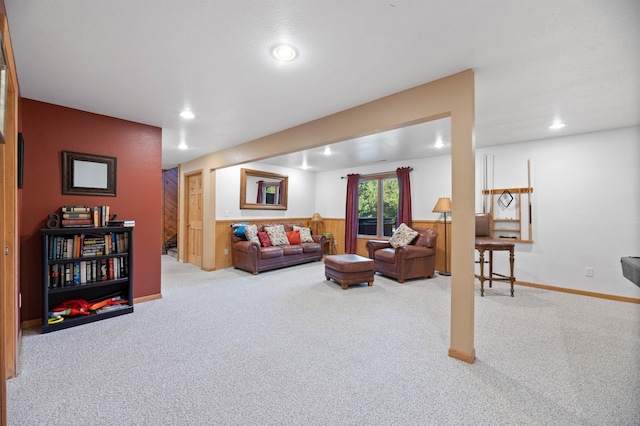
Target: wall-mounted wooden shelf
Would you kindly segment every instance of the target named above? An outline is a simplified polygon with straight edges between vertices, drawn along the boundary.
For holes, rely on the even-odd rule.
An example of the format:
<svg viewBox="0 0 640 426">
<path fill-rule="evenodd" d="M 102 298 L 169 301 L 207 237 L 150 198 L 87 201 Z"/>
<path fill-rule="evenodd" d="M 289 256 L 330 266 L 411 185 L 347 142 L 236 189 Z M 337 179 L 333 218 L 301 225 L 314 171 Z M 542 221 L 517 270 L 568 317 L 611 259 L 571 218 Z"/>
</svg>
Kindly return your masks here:
<svg viewBox="0 0 640 426">
<path fill-rule="evenodd" d="M 494 238 L 502 238 L 518 242 L 532 243 L 532 225 L 531 204 L 533 188 L 529 187 L 523 188 L 502 188 L 482 191 L 483 196 L 488 196 L 492 221 L 492 227 L 494 234 Z M 523 210 L 523 203 L 525 207 Z"/>
</svg>

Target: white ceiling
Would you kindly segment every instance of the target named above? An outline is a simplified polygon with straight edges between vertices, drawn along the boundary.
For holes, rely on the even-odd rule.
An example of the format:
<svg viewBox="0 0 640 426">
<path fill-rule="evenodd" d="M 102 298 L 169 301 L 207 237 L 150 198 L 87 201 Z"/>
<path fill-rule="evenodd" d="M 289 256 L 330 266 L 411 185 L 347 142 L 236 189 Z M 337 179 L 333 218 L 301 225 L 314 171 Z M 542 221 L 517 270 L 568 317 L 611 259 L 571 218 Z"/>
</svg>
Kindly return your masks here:
<svg viewBox="0 0 640 426">
<path fill-rule="evenodd" d="M 476 145 L 480 147 L 640 125 L 640 0 L 549 0 L 527 1 L 503 0 L 291 0 L 287 1 L 265 0 L 92 0 L 5 0 L 22 97 L 161 127 L 163 131 L 163 168 L 169 167 L 467 69 L 474 69 L 476 80 Z M 308 164 L 316 170 L 400 159 L 393 153 L 439 155 L 443 152 L 430 149 L 440 125 L 435 124 L 360 141 L 361 145 L 342 143 L 333 150 L 348 149 L 348 165 L 334 155 L 326 163 Z M 285 41 L 299 51 L 299 56 L 291 63 L 278 63 L 269 53 L 274 46 Z M 299 153 L 273 163 L 299 167 L 304 155 Z M 563 130 L 551 131 L 547 128 L 557 117 L 568 124 Z M 192 110 L 197 117 L 188 122 L 177 115 L 183 108 Z M 307 153 L 307 158 L 326 159 L 315 151 Z M 177 149 L 182 139 L 190 147 L 186 150 Z"/>
</svg>

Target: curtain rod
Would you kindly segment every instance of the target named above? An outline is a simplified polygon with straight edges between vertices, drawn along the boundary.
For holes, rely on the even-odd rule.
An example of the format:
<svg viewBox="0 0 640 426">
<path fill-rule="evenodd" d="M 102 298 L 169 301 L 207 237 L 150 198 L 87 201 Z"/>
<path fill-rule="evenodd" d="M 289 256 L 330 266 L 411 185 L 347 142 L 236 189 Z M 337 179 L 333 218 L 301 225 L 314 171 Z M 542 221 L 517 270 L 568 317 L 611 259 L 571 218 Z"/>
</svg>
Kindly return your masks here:
<svg viewBox="0 0 640 426">
<path fill-rule="evenodd" d="M 365 175 L 361 175 L 361 177 L 368 178 L 366 177 L 371 177 L 381 175 L 396 173 L 396 171 L 388 171 L 386 172 L 379 172 Z M 344 176 L 339 177 L 342 179 L 346 179 L 348 177 Z M 411 168 L 410 166 L 409 171 L 412 172 L 413 170 L 412 166 Z"/>
</svg>

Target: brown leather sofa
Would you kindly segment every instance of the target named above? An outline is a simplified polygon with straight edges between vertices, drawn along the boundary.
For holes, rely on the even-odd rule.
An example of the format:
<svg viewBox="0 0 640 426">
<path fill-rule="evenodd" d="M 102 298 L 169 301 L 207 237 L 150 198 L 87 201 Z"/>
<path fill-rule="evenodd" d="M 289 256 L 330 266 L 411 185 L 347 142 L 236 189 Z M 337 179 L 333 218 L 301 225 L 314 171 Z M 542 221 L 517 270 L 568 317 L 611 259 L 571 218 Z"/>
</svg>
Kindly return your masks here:
<svg viewBox="0 0 640 426">
<path fill-rule="evenodd" d="M 430 278 L 435 275 L 435 264 L 436 244 L 438 233 L 434 229 L 428 228 L 411 228 L 419 233 L 413 241 L 407 245 L 393 248 L 388 241 L 376 240 L 369 240 L 366 245 L 369 258 L 374 259 L 374 271 L 397 279 L 399 283 L 403 283 L 406 279 L 421 278 L 425 277 Z"/>
<path fill-rule="evenodd" d="M 241 269 L 252 273 L 256 275 L 260 272 L 304 263 L 314 261 L 319 261 L 323 259 L 324 244 L 326 239 L 324 235 L 312 235 L 314 242 L 305 242 L 298 245 L 288 245 L 264 247 L 257 243 L 245 240 L 231 232 L 232 262 L 234 268 Z M 263 231 L 266 226 L 281 225 L 279 224 L 257 224 L 258 231 Z M 294 224 L 285 224 L 283 224 L 286 231 L 292 231 Z M 297 226 L 305 226 L 296 223 Z"/>
</svg>

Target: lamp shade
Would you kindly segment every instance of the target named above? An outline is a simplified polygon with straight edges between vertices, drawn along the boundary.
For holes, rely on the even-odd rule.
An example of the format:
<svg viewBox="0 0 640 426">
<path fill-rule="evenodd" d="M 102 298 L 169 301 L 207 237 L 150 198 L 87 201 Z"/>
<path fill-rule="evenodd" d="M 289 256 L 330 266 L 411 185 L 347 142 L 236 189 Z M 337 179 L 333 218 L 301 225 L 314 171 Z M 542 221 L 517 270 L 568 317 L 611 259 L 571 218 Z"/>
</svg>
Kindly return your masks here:
<svg viewBox="0 0 640 426">
<path fill-rule="evenodd" d="M 450 213 L 451 211 L 451 199 L 449 198 L 439 198 L 436 204 L 433 209 L 433 212 L 440 213 Z"/>
<path fill-rule="evenodd" d="M 311 219 L 312 222 L 317 222 L 322 221 L 322 218 L 319 213 L 314 213 Z"/>
</svg>

